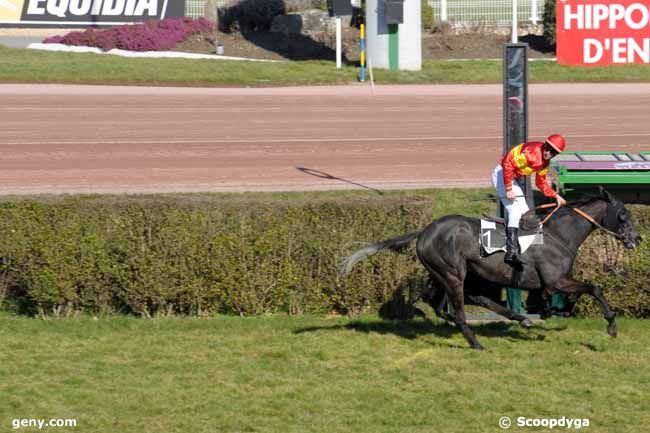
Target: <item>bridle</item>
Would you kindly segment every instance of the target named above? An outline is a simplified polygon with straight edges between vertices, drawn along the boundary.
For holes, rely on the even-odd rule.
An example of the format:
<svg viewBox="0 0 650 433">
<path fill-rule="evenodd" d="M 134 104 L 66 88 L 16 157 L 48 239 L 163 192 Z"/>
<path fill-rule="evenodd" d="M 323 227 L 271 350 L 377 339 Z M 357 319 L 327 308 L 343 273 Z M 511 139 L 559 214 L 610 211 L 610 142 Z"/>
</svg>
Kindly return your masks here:
<svg viewBox="0 0 650 433">
<path fill-rule="evenodd" d="M 624 236 L 618 233 L 612 231 L 606 228 L 596 221 L 589 215 L 585 212 L 578 208 L 570 208 L 574 211 L 586 219 L 593 224 L 598 228 L 613 236 L 614 237 L 619 240 L 624 240 Z"/>
<path fill-rule="evenodd" d="M 568 207 L 572 210 L 585 219 L 603 231 L 619 240 L 624 240 L 624 236 L 620 234 L 614 232 L 610 230 L 603 226 L 599 223 L 592 217 L 588 214 L 579 208 Z M 556 204 L 544 204 L 536 207 L 536 209 L 545 209 L 553 207 L 554 209 L 541 221 L 539 225 L 543 226 L 554 213 L 562 207 L 562 205 Z"/>
</svg>

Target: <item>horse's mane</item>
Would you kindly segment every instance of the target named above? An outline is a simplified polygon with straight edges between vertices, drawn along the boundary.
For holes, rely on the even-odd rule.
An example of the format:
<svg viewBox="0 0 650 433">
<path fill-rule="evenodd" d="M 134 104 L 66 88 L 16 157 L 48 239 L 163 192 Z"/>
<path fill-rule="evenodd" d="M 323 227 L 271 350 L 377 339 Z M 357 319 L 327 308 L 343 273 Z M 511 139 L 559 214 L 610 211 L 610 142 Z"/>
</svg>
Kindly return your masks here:
<svg viewBox="0 0 650 433">
<path fill-rule="evenodd" d="M 578 207 L 586 205 L 598 200 L 606 200 L 604 197 L 600 196 L 591 195 L 587 195 L 577 200 L 574 200 L 570 202 L 567 202 L 567 207 L 575 208 Z"/>
</svg>

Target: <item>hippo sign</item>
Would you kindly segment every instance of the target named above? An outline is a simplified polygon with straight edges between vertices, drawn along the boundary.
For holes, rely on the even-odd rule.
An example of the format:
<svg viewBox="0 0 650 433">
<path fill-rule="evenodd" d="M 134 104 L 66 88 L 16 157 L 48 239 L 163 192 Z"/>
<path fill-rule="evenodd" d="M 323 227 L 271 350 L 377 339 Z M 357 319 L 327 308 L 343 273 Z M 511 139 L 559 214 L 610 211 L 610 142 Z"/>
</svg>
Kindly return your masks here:
<svg viewBox="0 0 650 433">
<path fill-rule="evenodd" d="M 556 19 L 557 59 L 558 63 L 568 65 L 595 66 L 626 64 L 650 64 L 650 2 L 635 0 L 557 0 Z"/>
</svg>

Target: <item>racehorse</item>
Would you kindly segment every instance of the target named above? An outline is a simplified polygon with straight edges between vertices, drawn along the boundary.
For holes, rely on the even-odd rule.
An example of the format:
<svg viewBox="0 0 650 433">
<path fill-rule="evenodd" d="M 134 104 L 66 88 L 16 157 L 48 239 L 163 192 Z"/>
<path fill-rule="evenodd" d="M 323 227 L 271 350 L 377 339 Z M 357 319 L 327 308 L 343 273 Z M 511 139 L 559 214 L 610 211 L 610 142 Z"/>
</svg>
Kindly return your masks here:
<svg viewBox="0 0 650 433">
<path fill-rule="evenodd" d="M 480 219 L 456 215 L 445 216 L 432 222 L 423 229 L 391 239 L 373 243 L 347 257 L 341 268 L 341 274 L 347 273 L 360 260 L 386 249 L 401 251 L 412 241 L 417 240 L 416 247 L 417 256 L 428 272 L 433 291 L 424 290 L 423 298 L 430 303 L 438 315 L 456 324 L 472 348 L 484 350 L 467 324 L 464 309 L 464 297 L 467 284 L 471 284 L 473 288 L 499 285 L 530 291 L 542 290 L 545 297 L 555 292 L 580 295 L 585 293 L 593 296 L 601 308 L 608 323 L 608 334 L 614 338 L 617 333 L 615 315 L 604 298 L 602 289 L 594 285 L 578 281 L 568 277 L 580 246 L 595 229 L 600 228 L 620 240 L 627 249 L 634 249 L 643 241 L 634 226 L 630 213 L 623 203 L 599 186 L 598 195 L 560 208 L 544 223 L 544 244 L 530 247 L 522 256 L 525 263 L 522 268 L 514 268 L 503 262 L 503 253 L 496 253 L 482 258 L 479 243 Z M 532 325 L 526 317 L 517 314 L 483 296 L 467 296 L 470 300 L 520 323 L 527 327 Z M 451 315 L 442 311 L 442 305 L 435 301 L 440 290 L 449 302 L 453 310 Z"/>
</svg>

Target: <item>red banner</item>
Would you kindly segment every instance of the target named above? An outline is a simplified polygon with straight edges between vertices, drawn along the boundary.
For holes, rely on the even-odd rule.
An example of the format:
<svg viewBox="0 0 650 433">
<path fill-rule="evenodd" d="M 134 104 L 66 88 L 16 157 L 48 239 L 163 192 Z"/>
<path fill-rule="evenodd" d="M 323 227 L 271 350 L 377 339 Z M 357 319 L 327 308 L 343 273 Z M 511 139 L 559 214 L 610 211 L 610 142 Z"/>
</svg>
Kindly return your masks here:
<svg viewBox="0 0 650 433">
<path fill-rule="evenodd" d="M 557 63 L 569 65 L 596 66 L 623 64 L 650 64 L 650 0 L 557 0 L 556 19 Z"/>
</svg>

